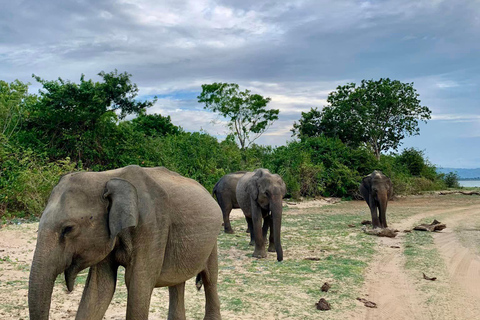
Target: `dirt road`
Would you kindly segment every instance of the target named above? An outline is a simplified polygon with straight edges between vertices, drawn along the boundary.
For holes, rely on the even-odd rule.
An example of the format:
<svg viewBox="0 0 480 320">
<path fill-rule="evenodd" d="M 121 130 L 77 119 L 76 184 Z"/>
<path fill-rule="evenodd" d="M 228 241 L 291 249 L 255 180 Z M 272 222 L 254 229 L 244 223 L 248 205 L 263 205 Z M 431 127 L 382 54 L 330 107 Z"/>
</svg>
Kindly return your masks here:
<svg viewBox="0 0 480 320">
<path fill-rule="evenodd" d="M 480 319 L 480 259 L 473 248 L 466 247 L 458 240 L 455 230 L 464 221 L 480 221 L 480 204 L 471 204 L 466 206 L 443 209 L 426 210 L 390 225 L 401 231 L 408 229 L 428 218 L 436 218 L 447 224 L 447 230 L 433 234 L 436 249 L 447 268 L 446 278 L 438 279 L 443 284 L 443 288 L 435 293 L 435 301 L 441 303 L 432 303 L 431 299 L 418 284 L 425 280 L 419 270 L 414 275 L 405 268 L 406 258 L 404 253 L 406 233 L 401 233 L 395 238 L 378 238 L 378 254 L 367 272 L 364 291 L 368 299 L 377 303 L 378 308 L 365 308 L 352 315 L 352 319 L 393 319 L 397 320 L 426 319 Z M 440 264 L 437 271 L 442 270 Z M 456 232 L 461 233 L 462 229 Z"/>
</svg>

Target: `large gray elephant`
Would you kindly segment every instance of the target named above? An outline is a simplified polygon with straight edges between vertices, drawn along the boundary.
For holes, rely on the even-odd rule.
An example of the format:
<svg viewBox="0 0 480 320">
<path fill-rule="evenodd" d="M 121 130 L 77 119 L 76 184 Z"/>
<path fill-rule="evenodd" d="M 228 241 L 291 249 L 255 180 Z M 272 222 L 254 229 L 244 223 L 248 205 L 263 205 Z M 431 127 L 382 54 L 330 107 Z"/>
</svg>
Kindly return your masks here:
<svg viewBox="0 0 480 320">
<path fill-rule="evenodd" d="M 235 208 L 240 208 L 236 196 L 236 189 L 238 182 L 242 176 L 247 172 L 245 171 L 240 171 L 228 174 L 223 176 L 216 184 L 213 189 L 212 195 L 216 197 L 219 205 L 222 211 L 224 224 L 224 229 L 225 233 L 233 234 L 234 232 L 231 226 L 230 219 L 229 219 L 231 210 Z"/>
<path fill-rule="evenodd" d="M 221 319 L 219 299 L 217 292 L 217 237 L 221 227 L 221 211 L 217 203 L 199 183 L 163 168 L 142 168 L 135 165 L 103 172 L 79 172 L 63 176 L 53 190 L 40 220 L 36 247 L 30 274 L 28 300 L 31 320 L 48 319 L 53 287 L 57 275 L 64 272 L 67 288 L 72 292 L 77 274 L 84 269 L 90 267 L 76 319 L 102 320 L 115 291 L 118 266 L 125 267 L 125 281 L 128 291 L 126 320 L 147 319 L 152 291 L 156 287 L 169 287 L 169 310 L 168 319 L 185 319 L 184 294 L 185 281 L 197 275 L 197 282 L 203 281 L 206 296 L 205 319 Z"/>
<path fill-rule="evenodd" d="M 248 226 L 251 231 L 251 239 L 255 246 L 253 256 L 259 258 L 264 258 L 267 256 L 265 248 L 266 236 L 269 228 L 270 232 L 268 251 L 277 253 L 277 261 L 283 261 L 283 250 L 281 244 L 282 200 L 286 193 L 286 187 L 284 182 L 278 174 L 271 174 L 269 170 L 265 169 L 257 169 L 253 172 L 248 172 L 243 175 L 238 182 L 236 192 L 238 202 L 246 218 Z M 262 217 L 264 220 L 262 228 Z"/>
<path fill-rule="evenodd" d="M 370 208 L 373 228 L 387 228 L 386 213 L 388 201 L 393 194 L 393 187 L 390 179 L 380 171 L 375 170 L 369 175 L 363 178 L 359 188 L 360 192 Z M 377 215 L 377 208 L 379 213 Z"/>
</svg>

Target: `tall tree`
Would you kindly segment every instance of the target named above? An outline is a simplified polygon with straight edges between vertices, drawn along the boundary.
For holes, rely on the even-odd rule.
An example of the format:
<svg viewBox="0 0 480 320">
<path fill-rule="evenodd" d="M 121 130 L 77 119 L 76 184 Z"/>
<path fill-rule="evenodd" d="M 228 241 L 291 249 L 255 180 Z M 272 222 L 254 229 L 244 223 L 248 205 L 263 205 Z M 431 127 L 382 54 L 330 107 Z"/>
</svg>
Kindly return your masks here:
<svg viewBox="0 0 480 320">
<path fill-rule="evenodd" d="M 39 92 L 39 100 L 27 106 L 28 117 L 24 123 L 23 142 L 37 149 L 39 148 L 46 152 L 52 158 L 64 158 L 68 156 L 77 161 L 82 159 L 88 164 L 96 163 L 102 152 L 101 138 L 103 130 L 111 129 L 119 117 L 121 120 L 130 114 L 141 114 L 149 107 L 153 105 L 155 101 L 137 101 L 138 86 L 130 81 L 131 74 L 125 73 L 120 73 L 116 71 L 108 73 L 101 71 L 99 75 L 103 81 L 97 82 L 85 79 L 83 74 L 80 78 L 80 84 L 61 79 L 53 81 L 48 81 L 34 75 L 32 76 L 44 87 Z"/>
<path fill-rule="evenodd" d="M 320 112 L 313 109 L 309 112 L 303 114 L 299 124 L 294 124 L 293 133 L 300 137 L 304 135 L 311 136 L 322 134 L 332 137 L 338 137 L 345 143 L 351 146 L 365 145 L 372 149 L 378 160 L 382 152 L 391 149 L 396 150 L 406 136 L 418 135 L 420 130 L 418 124 L 431 118 L 431 112 L 428 107 L 420 105 L 419 95 L 411 83 L 405 83 L 387 78 L 382 78 L 377 81 L 364 79 L 358 87 L 353 83 L 337 87 L 336 91 L 330 93 L 327 100 L 329 104 Z M 319 131 L 306 130 L 314 125 Z"/>
<path fill-rule="evenodd" d="M 278 119 L 279 110 L 266 108 L 271 99 L 262 96 L 258 94 L 252 94 L 250 90 L 240 91 L 238 84 L 232 83 L 215 83 L 211 84 L 206 84 L 202 85 L 202 93 L 197 97 L 199 103 L 205 103 L 204 108 L 218 113 L 229 120 L 228 127 L 235 136 L 239 143 L 242 150 L 246 149 L 268 129 L 274 121 Z"/>
</svg>

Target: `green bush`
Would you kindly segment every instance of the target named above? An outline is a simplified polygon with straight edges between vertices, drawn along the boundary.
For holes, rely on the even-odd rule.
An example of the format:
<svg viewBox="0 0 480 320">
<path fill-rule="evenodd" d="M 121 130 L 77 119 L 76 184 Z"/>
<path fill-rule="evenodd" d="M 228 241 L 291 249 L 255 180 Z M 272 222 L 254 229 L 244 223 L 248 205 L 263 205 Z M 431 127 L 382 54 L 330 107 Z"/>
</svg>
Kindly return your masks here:
<svg viewBox="0 0 480 320">
<path fill-rule="evenodd" d="M 0 208 L 0 214 L 3 218 L 40 216 L 45 206 L 51 191 L 58 181 L 61 175 L 75 170 L 76 164 L 67 159 L 53 162 L 49 162 L 35 154 L 30 150 L 24 150 L 13 147 L 7 143 L 3 143 L 0 151 L 0 199 L 2 199 L 2 205 Z"/>
<path fill-rule="evenodd" d="M 459 188 L 460 186 L 459 182 L 459 178 L 458 174 L 453 172 L 449 172 L 443 176 L 443 180 L 447 188 Z"/>
</svg>

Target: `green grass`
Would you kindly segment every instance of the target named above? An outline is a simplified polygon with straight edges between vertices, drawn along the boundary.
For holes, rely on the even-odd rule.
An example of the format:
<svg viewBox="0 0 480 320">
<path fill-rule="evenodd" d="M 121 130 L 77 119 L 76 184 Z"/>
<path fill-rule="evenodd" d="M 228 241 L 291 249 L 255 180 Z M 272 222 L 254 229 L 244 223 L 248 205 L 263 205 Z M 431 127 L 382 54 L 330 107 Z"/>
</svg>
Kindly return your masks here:
<svg viewBox="0 0 480 320">
<path fill-rule="evenodd" d="M 304 209 L 305 214 L 284 214 L 282 225 L 282 243 L 284 251 L 284 262 L 276 262 L 276 253 L 268 253 L 268 259 L 252 259 L 253 247 L 248 245 L 249 235 L 244 232 L 246 225 L 243 219 L 231 222 L 237 233 L 233 235 L 222 233 L 219 237 L 219 259 L 220 263 L 219 282 L 219 292 L 222 303 L 222 309 L 228 310 L 238 315 L 260 313 L 266 308 L 276 317 L 281 315 L 299 319 L 314 319 L 320 316 L 335 319 L 342 313 L 355 307 L 355 300 L 363 284 L 365 269 L 374 253 L 376 238 L 364 234 L 360 228 L 348 228 L 347 224 L 362 220 L 357 211 L 353 212 L 343 205 Z M 324 297 L 332 304 L 332 310 L 327 314 L 315 309 L 315 302 Z M 324 293 L 319 290 L 325 281 L 331 283 L 332 287 L 328 293 Z M 304 260 L 307 258 L 318 258 L 318 261 Z M 232 249 L 235 253 L 232 258 Z"/>
</svg>

